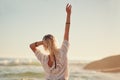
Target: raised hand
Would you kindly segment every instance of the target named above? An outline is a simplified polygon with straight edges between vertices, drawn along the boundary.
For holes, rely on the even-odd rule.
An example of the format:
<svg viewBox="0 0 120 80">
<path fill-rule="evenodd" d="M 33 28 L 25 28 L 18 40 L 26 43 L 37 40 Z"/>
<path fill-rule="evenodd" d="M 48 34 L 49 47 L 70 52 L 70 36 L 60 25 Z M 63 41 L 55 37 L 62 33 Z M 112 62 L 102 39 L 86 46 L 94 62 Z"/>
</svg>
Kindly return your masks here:
<svg viewBox="0 0 120 80">
<path fill-rule="evenodd" d="M 72 8 L 71 4 L 68 3 L 66 6 L 66 11 L 68 15 L 71 15 L 71 8 Z"/>
</svg>

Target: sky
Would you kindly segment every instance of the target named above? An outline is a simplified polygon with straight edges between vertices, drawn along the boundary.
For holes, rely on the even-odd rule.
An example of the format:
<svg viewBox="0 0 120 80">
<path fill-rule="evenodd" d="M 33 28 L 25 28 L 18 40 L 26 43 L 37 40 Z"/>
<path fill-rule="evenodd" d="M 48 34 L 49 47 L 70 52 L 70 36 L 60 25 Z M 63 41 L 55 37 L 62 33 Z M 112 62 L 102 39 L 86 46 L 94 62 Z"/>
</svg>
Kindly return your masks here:
<svg viewBox="0 0 120 80">
<path fill-rule="evenodd" d="M 34 42 L 42 40 L 42 37 L 46 34 L 50 34 L 54 35 L 57 40 L 59 44 L 59 46 L 62 44 L 65 26 L 66 16 L 65 8 L 67 3 L 70 3 L 72 6 L 71 22 L 70 33 L 70 46 L 69 50 L 68 55 L 69 60 L 91 60 L 100 59 L 107 56 L 116 55 L 120 54 L 120 1 L 118 0 L 0 0 L 0 57 L 5 58 L 35 58 L 35 57 L 32 51 L 30 50 L 29 45 L 30 44 Z"/>
</svg>

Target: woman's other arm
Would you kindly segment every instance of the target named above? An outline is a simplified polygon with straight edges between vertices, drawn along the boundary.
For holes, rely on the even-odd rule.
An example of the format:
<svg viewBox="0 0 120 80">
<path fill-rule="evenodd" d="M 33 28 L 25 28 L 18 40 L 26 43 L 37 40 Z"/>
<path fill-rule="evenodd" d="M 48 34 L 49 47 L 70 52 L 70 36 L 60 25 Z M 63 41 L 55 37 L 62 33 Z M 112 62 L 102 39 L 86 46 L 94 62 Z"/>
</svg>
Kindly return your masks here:
<svg viewBox="0 0 120 80">
<path fill-rule="evenodd" d="M 35 47 L 39 47 L 37 46 L 43 45 L 43 41 L 38 41 L 40 42 L 35 42 L 31 44 L 30 45 L 31 50 L 34 52 L 38 49 Z"/>
</svg>

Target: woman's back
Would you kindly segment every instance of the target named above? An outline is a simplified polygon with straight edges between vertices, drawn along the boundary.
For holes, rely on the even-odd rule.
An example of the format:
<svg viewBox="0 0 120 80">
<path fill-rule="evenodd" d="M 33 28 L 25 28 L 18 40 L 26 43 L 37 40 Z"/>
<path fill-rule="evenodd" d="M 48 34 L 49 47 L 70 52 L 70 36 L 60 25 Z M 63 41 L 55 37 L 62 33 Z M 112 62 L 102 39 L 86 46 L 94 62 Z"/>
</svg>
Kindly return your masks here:
<svg viewBox="0 0 120 80">
<path fill-rule="evenodd" d="M 68 80 L 68 61 L 67 54 L 69 46 L 69 42 L 65 40 L 66 41 L 63 41 L 62 45 L 58 52 L 58 53 L 55 54 L 56 60 L 56 69 L 55 66 L 55 61 L 52 66 L 51 68 L 48 64 L 47 65 L 49 58 L 49 56 L 47 55 L 45 55 L 39 51 L 40 50 L 35 51 L 35 54 L 38 59 L 41 63 L 45 71 L 46 79 L 47 80 Z M 38 54 L 40 55 L 37 55 Z"/>
</svg>

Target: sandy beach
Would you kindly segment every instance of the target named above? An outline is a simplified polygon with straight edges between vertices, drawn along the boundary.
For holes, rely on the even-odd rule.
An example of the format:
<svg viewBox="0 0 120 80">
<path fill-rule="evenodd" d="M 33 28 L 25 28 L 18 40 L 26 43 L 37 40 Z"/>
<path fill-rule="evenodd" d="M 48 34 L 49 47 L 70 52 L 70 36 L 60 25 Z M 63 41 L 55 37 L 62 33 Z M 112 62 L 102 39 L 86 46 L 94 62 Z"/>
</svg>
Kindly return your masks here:
<svg viewBox="0 0 120 80">
<path fill-rule="evenodd" d="M 115 56 L 110 56 L 102 59 L 100 60 L 94 61 L 87 64 L 84 68 L 84 69 L 89 70 L 93 70 L 103 72 L 120 72 L 120 61 L 119 63 L 120 59 L 120 55 L 113 55 Z"/>
</svg>

